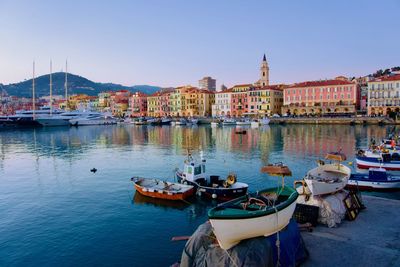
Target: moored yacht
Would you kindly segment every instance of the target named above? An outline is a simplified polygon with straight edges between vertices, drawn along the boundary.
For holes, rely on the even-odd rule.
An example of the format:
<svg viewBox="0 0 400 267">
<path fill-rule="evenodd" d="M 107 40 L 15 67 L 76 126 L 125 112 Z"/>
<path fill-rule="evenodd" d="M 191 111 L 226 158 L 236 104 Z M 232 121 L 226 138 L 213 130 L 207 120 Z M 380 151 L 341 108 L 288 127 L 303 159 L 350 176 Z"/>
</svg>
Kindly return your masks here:
<svg viewBox="0 0 400 267">
<path fill-rule="evenodd" d="M 82 118 L 92 115 L 99 114 L 98 112 L 83 111 L 79 111 L 77 110 L 75 111 L 66 112 L 59 114 L 55 114 L 44 116 L 37 118 L 37 120 L 41 125 L 46 126 L 69 126 L 70 124 L 69 120 L 73 119 Z"/>
<path fill-rule="evenodd" d="M 117 119 L 109 114 L 105 113 L 93 113 L 84 117 L 83 117 L 72 119 L 69 120 L 69 123 L 74 126 L 93 125 L 104 125 L 117 124 Z"/>
</svg>

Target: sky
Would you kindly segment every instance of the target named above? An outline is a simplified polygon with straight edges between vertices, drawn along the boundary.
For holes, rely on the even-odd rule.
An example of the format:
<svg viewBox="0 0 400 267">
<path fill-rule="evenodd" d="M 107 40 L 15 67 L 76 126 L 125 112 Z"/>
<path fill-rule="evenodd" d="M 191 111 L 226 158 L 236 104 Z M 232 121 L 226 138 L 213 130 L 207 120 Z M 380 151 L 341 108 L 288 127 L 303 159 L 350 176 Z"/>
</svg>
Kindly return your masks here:
<svg viewBox="0 0 400 267">
<path fill-rule="evenodd" d="M 372 73 L 377 70 L 400 65 L 400 0 L 373 1 L 369 0 L 301 1 L 212 0 L 208 1 L 168 0 L 163 1 L 147 0 L 140 1 L 70 0 L 66 1 L 48 0 L 0 0 L 0 83 L 7 84 L 21 81 L 32 77 L 32 61 L 36 63 L 36 75 L 48 74 L 50 58 L 53 63 L 53 71 L 63 71 L 67 59 L 69 72 L 80 75 L 96 82 L 112 82 L 130 86 L 144 84 L 162 86 L 198 85 L 198 80 L 207 75 L 217 79 L 217 86 L 252 83 L 259 79 L 259 69 L 263 54 L 266 54 L 270 69 L 270 84 L 289 83 L 332 78 L 340 75 L 349 76 L 360 76 Z"/>
</svg>

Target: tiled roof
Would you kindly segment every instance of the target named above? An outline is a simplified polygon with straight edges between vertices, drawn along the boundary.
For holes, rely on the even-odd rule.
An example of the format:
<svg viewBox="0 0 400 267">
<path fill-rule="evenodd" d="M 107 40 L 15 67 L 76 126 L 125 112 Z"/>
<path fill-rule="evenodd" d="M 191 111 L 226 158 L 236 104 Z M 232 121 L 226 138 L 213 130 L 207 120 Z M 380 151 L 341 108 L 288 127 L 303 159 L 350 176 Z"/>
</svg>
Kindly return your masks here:
<svg viewBox="0 0 400 267">
<path fill-rule="evenodd" d="M 288 88 L 315 87 L 327 86 L 338 85 L 354 85 L 354 83 L 348 81 L 338 80 L 323 80 L 319 81 L 308 81 L 300 83 L 296 83 L 289 86 L 288 87 Z"/>
<path fill-rule="evenodd" d="M 250 87 L 254 85 L 252 84 L 241 84 L 237 85 L 232 86 L 234 87 Z"/>
<path fill-rule="evenodd" d="M 391 81 L 399 81 L 400 79 L 400 74 L 394 74 L 396 75 L 385 76 L 376 78 L 373 80 L 369 82 L 374 82 Z"/>
</svg>

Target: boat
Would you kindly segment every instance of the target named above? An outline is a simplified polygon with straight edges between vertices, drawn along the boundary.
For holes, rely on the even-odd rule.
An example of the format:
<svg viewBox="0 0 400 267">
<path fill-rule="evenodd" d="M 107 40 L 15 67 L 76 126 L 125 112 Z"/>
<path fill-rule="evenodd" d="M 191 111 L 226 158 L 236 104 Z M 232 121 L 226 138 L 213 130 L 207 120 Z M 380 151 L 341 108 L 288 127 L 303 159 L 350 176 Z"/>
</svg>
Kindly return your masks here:
<svg viewBox="0 0 400 267">
<path fill-rule="evenodd" d="M 340 163 L 347 158 L 339 152 L 330 152 L 325 159 L 338 161 L 338 163 L 326 164 L 321 160 L 319 166 L 309 171 L 304 178 L 304 182 L 305 181 L 310 191 L 314 196 L 334 193 L 343 189 L 346 185 L 351 174 L 350 168 Z"/>
<path fill-rule="evenodd" d="M 7 117 L 9 116 L 1 116 L 0 119 L 0 127 L 16 127 L 17 125 L 17 123 L 9 118 Z"/>
<path fill-rule="evenodd" d="M 132 177 L 131 180 L 134 184 L 136 190 L 141 194 L 149 197 L 162 199 L 169 200 L 184 200 L 191 196 L 195 193 L 195 188 L 191 185 L 187 185 L 158 180 L 153 178 Z"/>
<path fill-rule="evenodd" d="M 197 125 L 199 122 L 200 121 L 196 118 L 189 118 L 190 123 Z"/>
<path fill-rule="evenodd" d="M 246 125 L 251 125 L 251 121 L 249 119 L 245 118 L 237 121 L 236 120 L 236 125 L 243 125 L 241 126 Z"/>
<path fill-rule="evenodd" d="M 136 119 L 136 121 L 135 119 L 133 123 L 136 125 L 146 125 L 147 123 L 146 119 L 141 117 L 139 118 Z"/>
<path fill-rule="evenodd" d="M 161 125 L 167 125 L 171 124 L 172 120 L 170 118 L 164 117 L 165 118 L 161 118 Z"/>
<path fill-rule="evenodd" d="M 187 120 L 184 118 L 182 118 L 178 120 L 175 122 L 175 125 L 186 125 L 187 124 Z"/>
<path fill-rule="evenodd" d="M 350 178 L 346 187 L 349 188 L 355 188 L 361 190 L 377 191 L 381 191 L 400 190 L 400 176 L 397 176 L 387 173 L 386 169 L 381 167 L 379 168 L 370 168 L 368 173 L 363 174 L 361 173 L 351 174 Z"/>
<path fill-rule="evenodd" d="M 104 125 L 117 124 L 117 119 L 109 114 L 107 113 L 94 113 L 87 116 L 79 118 L 71 119 L 70 118 L 69 123 L 73 126 L 97 125 Z"/>
<path fill-rule="evenodd" d="M 206 171 L 206 160 L 201 157 L 200 162 L 196 161 L 189 152 L 187 160 L 185 160 L 183 170 L 177 170 L 176 175 L 178 182 L 185 184 L 189 184 L 194 186 L 197 190 L 197 194 L 204 197 L 209 198 L 220 200 L 228 200 L 242 196 L 246 194 L 248 188 L 248 184 L 240 182 L 237 182 L 237 176 L 233 173 L 229 174 L 226 179 L 222 179 L 219 175 L 208 175 Z"/>
<path fill-rule="evenodd" d="M 259 127 L 260 123 L 259 120 L 252 120 L 251 122 L 251 126 L 252 128 L 256 128 Z"/>
<path fill-rule="evenodd" d="M 76 110 L 76 111 L 65 112 L 58 114 L 49 114 L 45 116 L 41 116 L 36 119 L 42 126 L 69 126 L 70 124 L 69 120 L 74 119 L 81 118 L 92 115 L 97 114 L 101 114 L 97 112 L 84 111 L 80 111 Z"/>
<path fill-rule="evenodd" d="M 360 149 L 357 153 L 356 158 L 356 164 L 359 169 L 380 168 L 380 167 L 390 171 L 400 171 L 400 154 L 398 150 L 394 149 L 389 149 L 383 148 L 385 149 L 372 149 L 364 151 Z"/>
<path fill-rule="evenodd" d="M 47 107 L 41 107 L 40 109 L 36 110 L 20 110 L 16 111 L 16 113 L 17 114 L 8 116 L 8 119 L 12 121 L 16 126 L 23 127 L 30 127 L 43 126 L 39 123 L 38 119 L 43 117 L 47 117 L 51 114 L 58 115 L 65 111 L 58 110 L 54 110 L 52 111 L 51 112 L 50 107 L 45 106 Z"/>
<path fill-rule="evenodd" d="M 232 118 L 226 118 L 222 121 L 222 125 L 226 126 L 229 125 L 236 125 L 236 120 Z"/>
<path fill-rule="evenodd" d="M 270 123 L 270 119 L 266 117 L 264 118 L 259 121 L 260 125 L 268 125 Z"/>
<path fill-rule="evenodd" d="M 278 232 L 287 226 L 295 210 L 298 193 L 294 188 L 285 186 L 283 182 L 282 186 L 269 188 L 258 191 L 221 204 L 209 210 L 208 215 L 209 220 L 213 228 L 213 231 L 219 244 L 222 249 L 227 250 L 239 243 L 242 240 L 262 236 L 269 236 Z M 268 166 L 264 168 L 265 172 L 275 175 L 282 176 L 282 181 L 286 175 L 291 175 L 290 171 L 286 166 L 280 165 Z"/>
<path fill-rule="evenodd" d="M 220 124 L 220 122 L 218 121 L 212 121 L 211 124 L 212 127 L 218 127 Z"/>
</svg>

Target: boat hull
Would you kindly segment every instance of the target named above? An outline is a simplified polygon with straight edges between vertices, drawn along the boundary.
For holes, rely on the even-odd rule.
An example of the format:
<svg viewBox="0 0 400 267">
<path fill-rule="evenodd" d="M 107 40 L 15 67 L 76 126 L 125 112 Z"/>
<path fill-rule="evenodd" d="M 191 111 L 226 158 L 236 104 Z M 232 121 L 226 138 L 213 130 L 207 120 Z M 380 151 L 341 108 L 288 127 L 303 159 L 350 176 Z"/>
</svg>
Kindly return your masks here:
<svg viewBox="0 0 400 267">
<path fill-rule="evenodd" d="M 42 125 L 47 127 L 52 126 L 70 126 L 69 119 L 60 119 L 44 118 L 40 118 L 36 120 Z"/>
<path fill-rule="evenodd" d="M 108 125 L 117 124 L 117 121 L 115 120 L 70 120 L 70 124 L 73 126 L 81 126 L 98 125 Z"/>
<path fill-rule="evenodd" d="M 220 187 L 212 187 L 199 185 L 198 183 L 184 179 L 181 173 L 177 171 L 176 176 L 179 183 L 188 184 L 194 186 L 196 190 L 197 195 L 203 197 L 211 199 L 215 199 L 221 201 L 225 201 L 237 198 L 242 196 L 246 194 L 248 189 L 248 185 L 243 183 L 237 182 L 235 187 L 226 187 L 228 188 Z"/>
<path fill-rule="evenodd" d="M 363 169 L 377 168 L 381 167 L 387 170 L 396 171 L 400 171 L 400 161 L 382 162 L 379 158 L 363 157 L 357 156 L 356 159 L 356 163 L 358 168 Z"/>
<path fill-rule="evenodd" d="M 265 215 L 259 216 L 255 215 L 264 211 L 248 211 L 248 216 L 254 214 L 254 217 L 244 218 L 220 218 L 213 213 L 211 209 L 209 212 L 209 219 L 216 237 L 221 248 L 227 250 L 239 243 L 242 240 L 262 236 L 269 236 L 282 230 L 286 226 L 287 226 L 294 212 L 296 205 L 296 200 L 298 196 L 297 192 L 293 192 L 288 198 L 288 199 L 275 207 L 271 206 L 266 206 Z M 222 211 L 220 214 L 229 214 L 229 211 Z M 244 212 L 239 210 L 239 213 Z M 217 207 L 213 209 L 219 209 Z"/>
<path fill-rule="evenodd" d="M 343 189 L 346 185 L 351 174 L 351 170 L 346 166 L 340 164 L 340 168 L 337 164 L 328 164 L 320 166 L 309 171 L 304 179 L 307 185 L 311 192 L 314 196 L 318 195 L 322 195 L 334 193 Z M 337 179 L 337 181 L 334 180 Z"/>
<path fill-rule="evenodd" d="M 142 186 L 140 183 L 141 180 L 146 178 L 135 178 L 136 177 L 132 178 L 132 180 L 134 182 L 134 186 L 137 192 L 138 192 L 143 195 L 148 197 L 169 200 L 184 200 L 194 195 L 195 191 L 194 186 L 180 185 L 173 183 L 168 183 L 168 185 L 174 185 L 179 187 L 183 187 L 182 190 L 176 191 L 169 190 L 164 187 L 165 188 L 159 187 L 150 187 Z M 150 179 L 148 180 L 152 180 L 154 179 Z"/>
<path fill-rule="evenodd" d="M 354 180 L 350 179 L 347 184 L 346 188 L 351 188 L 368 191 L 395 191 L 400 190 L 400 181 L 389 181 L 385 182 L 379 181 L 364 181 Z"/>
</svg>

